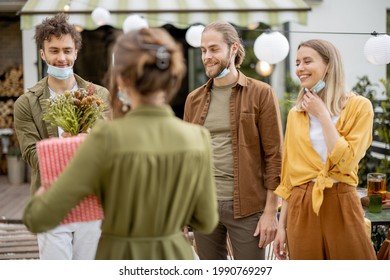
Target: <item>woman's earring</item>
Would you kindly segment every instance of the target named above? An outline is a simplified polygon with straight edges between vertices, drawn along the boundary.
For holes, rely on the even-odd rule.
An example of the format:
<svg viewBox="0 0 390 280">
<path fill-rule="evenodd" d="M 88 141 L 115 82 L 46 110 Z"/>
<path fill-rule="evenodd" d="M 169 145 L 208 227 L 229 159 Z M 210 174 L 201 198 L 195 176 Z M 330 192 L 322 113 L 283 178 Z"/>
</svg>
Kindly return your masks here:
<svg viewBox="0 0 390 280">
<path fill-rule="evenodd" d="M 122 104 L 121 110 L 124 114 L 125 113 L 130 109 L 131 105 L 131 101 L 126 92 L 125 92 L 120 89 L 119 90 L 117 93 L 117 96 L 120 101 Z"/>
</svg>

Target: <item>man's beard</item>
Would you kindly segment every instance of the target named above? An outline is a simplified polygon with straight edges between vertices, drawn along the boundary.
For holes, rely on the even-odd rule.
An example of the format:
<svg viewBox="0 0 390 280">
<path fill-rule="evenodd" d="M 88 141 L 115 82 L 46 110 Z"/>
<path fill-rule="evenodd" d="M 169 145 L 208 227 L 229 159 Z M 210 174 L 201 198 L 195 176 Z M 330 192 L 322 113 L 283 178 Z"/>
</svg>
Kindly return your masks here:
<svg viewBox="0 0 390 280">
<path fill-rule="evenodd" d="M 210 70 L 208 70 L 206 65 L 204 65 L 205 69 L 205 72 L 208 77 L 214 79 L 212 78 L 216 78 L 219 74 L 221 74 L 223 70 L 229 66 L 229 61 L 228 59 L 224 60 L 226 59 L 219 61 L 219 64 L 217 64 L 212 67 L 215 67 L 216 65 L 220 66 L 215 70 L 216 69 Z"/>
</svg>

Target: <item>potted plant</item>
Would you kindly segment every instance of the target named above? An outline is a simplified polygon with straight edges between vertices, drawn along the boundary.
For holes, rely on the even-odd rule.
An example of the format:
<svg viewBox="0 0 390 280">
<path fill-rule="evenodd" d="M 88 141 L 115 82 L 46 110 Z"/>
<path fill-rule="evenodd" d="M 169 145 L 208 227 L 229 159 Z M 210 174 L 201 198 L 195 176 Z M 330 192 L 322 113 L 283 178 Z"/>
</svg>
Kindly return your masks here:
<svg viewBox="0 0 390 280">
<path fill-rule="evenodd" d="M 11 137 L 10 145 L 7 150 L 6 156 L 7 164 L 7 169 L 8 179 L 11 185 L 19 185 L 24 183 L 25 181 L 26 165 L 22 158 L 21 152 L 18 141 L 17 141 L 16 137 L 12 137 L 16 135 L 14 133 Z"/>
</svg>

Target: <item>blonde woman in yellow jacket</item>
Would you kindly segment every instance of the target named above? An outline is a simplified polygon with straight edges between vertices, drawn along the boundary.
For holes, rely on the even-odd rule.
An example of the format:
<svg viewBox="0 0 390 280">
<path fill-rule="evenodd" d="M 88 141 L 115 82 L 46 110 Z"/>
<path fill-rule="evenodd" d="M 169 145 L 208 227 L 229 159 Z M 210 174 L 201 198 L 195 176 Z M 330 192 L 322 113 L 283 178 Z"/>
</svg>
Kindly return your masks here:
<svg viewBox="0 0 390 280">
<path fill-rule="evenodd" d="M 282 167 L 281 182 L 274 192 L 283 198 L 282 208 L 277 233 L 274 243 L 274 252 L 278 259 L 286 259 L 286 243 L 288 242 L 289 259 L 375 259 L 375 253 L 370 239 L 365 230 L 364 213 L 356 189 L 358 182 L 358 165 L 372 141 L 373 115 L 372 105 L 368 99 L 345 90 L 343 66 L 339 52 L 331 43 L 323 40 L 310 40 L 299 44 L 296 60 L 296 73 L 301 83 L 302 88 L 298 96 L 295 107 L 289 112 L 286 129 Z"/>
</svg>

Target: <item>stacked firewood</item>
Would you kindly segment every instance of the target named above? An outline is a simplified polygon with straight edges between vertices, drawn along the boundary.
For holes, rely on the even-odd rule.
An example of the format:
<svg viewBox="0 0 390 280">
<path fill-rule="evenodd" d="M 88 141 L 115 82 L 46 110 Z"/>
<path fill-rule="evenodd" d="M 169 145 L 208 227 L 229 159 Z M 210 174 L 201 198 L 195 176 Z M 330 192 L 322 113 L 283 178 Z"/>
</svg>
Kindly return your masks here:
<svg viewBox="0 0 390 280">
<path fill-rule="evenodd" d="M 17 97 L 23 94 L 23 70 L 22 65 L 17 65 L 19 66 L 13 67 L 2 75 L 3 76 L 0 81 L 0 96 L 13 97 Z"/>
<path fill-rule="evenodd" d="M 22 65 L 18 65 L 11 68 L 2 74 L 0 74 L 0 128 L 13 128 L 13 109 L 14 101 L 24 92 L 23 85 L 23 70 Z"/>
<path fill-rule="evenodd" d="M 9 128 L 13 129 L 13 113 L 14 103 L 17 98 L 22 95 L 24 90 L 23 79 L 23 70 L 22 65 L 18 65 L 10 68 L 4 72 L 0 73 L 0 129 Z M 7 167 L 5 154 L 3 154 L 3 148 L 0 144 L 1 151 L 0 149 L 0 174 L 7 174 Z M 18 147 L 18 145 L 15 133 L 10 136 L 10 142 L 8 146 L 8 153 L 10 147 Z"/>
<path fill-rule="evenodd" d="M 10 99 L 6 101 L 0 101 L 0 128 L 12 128 L 13 124 L 13 110 L 14 100 Z"/>
</svg>

